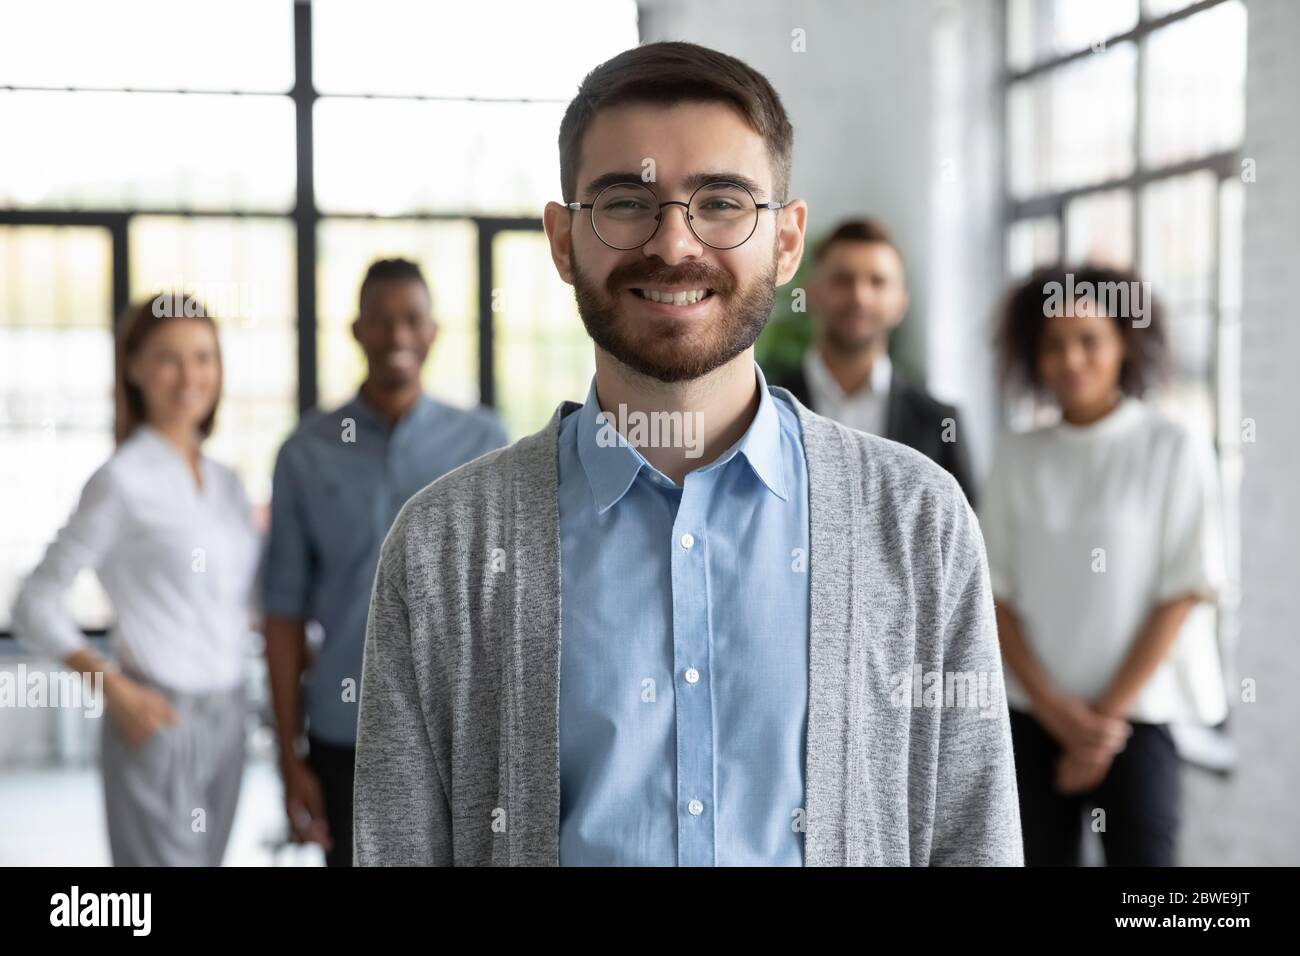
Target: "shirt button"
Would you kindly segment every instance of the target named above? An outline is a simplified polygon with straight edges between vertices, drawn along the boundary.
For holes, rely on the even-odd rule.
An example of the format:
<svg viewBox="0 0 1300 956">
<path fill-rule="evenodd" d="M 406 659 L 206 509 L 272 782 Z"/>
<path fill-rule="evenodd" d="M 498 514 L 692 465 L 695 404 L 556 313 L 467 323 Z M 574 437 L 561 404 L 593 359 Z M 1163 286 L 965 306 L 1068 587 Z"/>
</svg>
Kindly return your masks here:
<svg viewBox="0 0 1300 956">
<path fill-rule="evenodd" d="M 686 533 L 681 536 L 680 541 L 681 544 L 684 549 L 688 549 L 692 548 L 695 541 L 694 537 L 690 533 Z"/>
<path fill-rule="evenodd" d="M 690 667 L 685 672 L 685 678 L 688 683 L 693 684 L 697 683 L 700 675 L 697 669 Z"/>
<path fill-rule="evenodd" d="M 688 810 L 691 815 L 699 816 L 703 810 L 703 804 L 698 800 L 692 799 L 688 805 Z"/>
</svg>

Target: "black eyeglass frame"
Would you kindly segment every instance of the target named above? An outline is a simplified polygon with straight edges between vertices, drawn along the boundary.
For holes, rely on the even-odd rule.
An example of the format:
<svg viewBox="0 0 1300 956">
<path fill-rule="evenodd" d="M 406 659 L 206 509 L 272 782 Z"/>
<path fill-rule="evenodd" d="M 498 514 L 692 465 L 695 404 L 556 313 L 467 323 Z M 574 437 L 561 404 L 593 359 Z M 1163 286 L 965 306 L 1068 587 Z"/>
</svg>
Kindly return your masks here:
<svg viewBox="0 0 1300 956">
<path fill-rule="evenodd" d="M 565 208 L 577 212 L 585 209 L 592 210 L 589 216 L 594 234 L 607 246 L 618 251 L 629 251 L 640 248 L 653 239 L 663 222 L 663 207 L 670 205 L 680 205 L 684 207 L 688 227 L 697 240 L 708 247 L 721 251 L 737 248 L 745 243 L 756 231 L 759 218 L 758 211 L 766 209 L 778 210 L 789 205 L 789 201 L 756 202 L 752 191 L 742 184 L 724 180 L 715 180 L 700 184 L 685 203 L 679 200 L 663 201 L 659 203 L 659 212 L 655 215 L 656 225 L 646 239 L 634 246 L 622 247 L 613 245 L 601 235 L 594 222 L 594 209 L 603 193 L 609 189 L 631 185 L 639 186 L 654 195 L 654 191 L 643 183 L 627 182 L 611 183 L 600 190 L 591 203 L 573 202 L 565 203 Z M 694 228 L 690 207 L 695 197 L 702 189 L 733 185 L 747 193 L 754 204 L 755 212 L 750 232 L 740 241 L 728 246 L 718 246 L 708 242 Z"/>
</svg>

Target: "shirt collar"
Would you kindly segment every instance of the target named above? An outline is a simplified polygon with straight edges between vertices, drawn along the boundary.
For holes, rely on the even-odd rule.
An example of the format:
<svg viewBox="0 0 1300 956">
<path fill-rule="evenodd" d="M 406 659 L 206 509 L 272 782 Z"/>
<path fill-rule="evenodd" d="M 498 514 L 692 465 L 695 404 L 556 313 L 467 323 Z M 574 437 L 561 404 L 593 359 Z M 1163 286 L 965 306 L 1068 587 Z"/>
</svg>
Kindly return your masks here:
<svg viewBox="0 0 1300 956">
<path fill-rule="evenodd" d="M 847 400 L 860 395 L 882 395 L 888 392 L 892 379 L 892 363 L 887 353 L 882 355 L 873 360 L 871 376 L 866 389 L 853 394 L 845 393 L 826 365 L 819 347 L 813 346 L 806 351 L 804 357 L 804 372 L 811 385 L 823 394 L 842 400 Z"/>
<path fill-rule="evenodd" d="M 160 460 L 164 460 L 170 465 L 175 465 L 184 469 L 188 477 L 192 480 L 190 463 L 183 452 L 169 441 L 153 424 L 141 421 L 132 432 L 128 439 L 147 446 Z M 211 461 L 204 452 L 200 443 L 199 454 L 199 466 L 206 482 L 211 471 Z"/>
<path fill-rule="evenodd" d="M 636 448 L 626 443 L 615 427 L 617 411 L 606 416 L 608 423 L 598 419 L 602 412 L 597 397 L 594 375 L 586 399 L 579 412 L 577 426 L 578 456 L 592 490 L 598 513 L 604 513 L 625 495 L 642 468 L 665 480 L 664 476 L 648 462 Z M 781 500 L 788 500 L 784 471 L 784 437 L 778 411 L 761 369 L 755 363 L 754 368 L 760 400 L 755 417 L 739 441 L 703 470 L 722 468 L 734 457 L 741 456 L 764 485 Z"/>
</svg>

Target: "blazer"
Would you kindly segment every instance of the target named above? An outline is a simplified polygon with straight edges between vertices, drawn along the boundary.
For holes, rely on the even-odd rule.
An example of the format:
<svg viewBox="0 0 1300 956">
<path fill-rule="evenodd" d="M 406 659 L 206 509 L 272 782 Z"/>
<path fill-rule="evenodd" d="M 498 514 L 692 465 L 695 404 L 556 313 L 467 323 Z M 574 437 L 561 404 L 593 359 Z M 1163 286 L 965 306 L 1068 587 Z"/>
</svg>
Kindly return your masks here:
<svg viewBox="0 0 1300 956">
<path fill-rule="evenodd" d="M 976 491 L 968 450 L 960 426 L 956 407 L 936 400 L 924 389 L 900 375 L 896 366 L 890 380 L 884 437 L 916 449 L 949 471 L 957 480 L 973 507 L 977 506 Z M 811 392 L 802 368 L 796 367 L 786 372 L 772 377 L 771 382 L 787 389 L 806 405 L 813 407 Z M 945 419 L 951 419 L 957 441 L 944 441 Z"/>
<path fill-rule="evenodd" d="M 769 389 L 798 410 L 809 475 L 810 535 L 809 710 L 807 719 L 804 825 L 806 865 L 1024 865 L 1008 715 L 986 558 L 977 520 L 953 478 L 916 451 L 817 416 L 780 387 Z M 557 494 L 557 436 L 561 420 L 580 406 L 566 400 L 541 431 L 468 463 L 427 486 L 405 505 L 385 541 L 374 585 L 365 643 L 354 786 L 354 848 L 357 865 L 558 865 L 560 813 L 559 712 L 561 562 Z M 982 707 L 951 690 L 978 680 Z"/>
</svg>

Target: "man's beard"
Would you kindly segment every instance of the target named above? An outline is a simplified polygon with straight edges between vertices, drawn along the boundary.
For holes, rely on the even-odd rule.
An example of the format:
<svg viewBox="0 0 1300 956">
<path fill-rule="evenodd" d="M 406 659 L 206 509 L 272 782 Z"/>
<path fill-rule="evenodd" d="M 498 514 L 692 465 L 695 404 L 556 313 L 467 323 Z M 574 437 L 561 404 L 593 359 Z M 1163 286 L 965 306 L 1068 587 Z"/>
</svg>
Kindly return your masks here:
<svg viewBox="0 0 1300 956">
<path fill-rule="evenodd" d="M 643 259 L 615 268 L 606 279 L 604 290 L 589 279 L 574 260 L 575 297 L 582 321 L 595 344 L 629 368 L 666 384 L 697 379 L 720 367 L 753 345 L 769 319 L 775 296 L 775 260 L 745 288 L 738 289 L 731 274 L 701 261 L 687 261 L 673 268 L 653 259 Z M 617 301 L 623 290 L 644 285 L 672 285 L 711 289 L 717 301 L 718 318 L 705 324 L 696 319 L 656 329 L 631 327 L 631 321 L 622 314 Z"/>
</svg>

